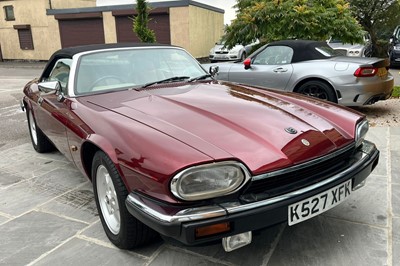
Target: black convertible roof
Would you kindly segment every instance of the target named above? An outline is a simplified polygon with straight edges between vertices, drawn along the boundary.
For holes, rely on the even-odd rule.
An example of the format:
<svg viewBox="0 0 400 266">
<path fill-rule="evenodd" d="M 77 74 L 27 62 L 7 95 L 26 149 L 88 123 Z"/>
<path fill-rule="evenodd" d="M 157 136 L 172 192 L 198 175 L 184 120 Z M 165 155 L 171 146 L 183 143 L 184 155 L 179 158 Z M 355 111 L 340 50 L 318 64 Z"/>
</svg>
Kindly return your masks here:
<svg viewBox="0 0 400 266">
<path fill-rule="evenodd" d="M 268 46 L 287 46 L 292 48 L 294 53 L 293 54 L 292 63 L 304 61 L 308 60 L 325 59 L 330 58 L 329 56 L 325 56 L 314 48 L 318 47 L 322 48 L 326 48 L 330 50 L 332 49 L 327 43 L 322 41 L 300 40 L 284 40 L 282 41 L 278 41 L 269 43 Z"/>
<path fill-rule="evenodd" d="M 66 48 L 61 49 L 55 52 L 50 59 L 50 60 L 55 57 L 59 57 L 70 58 L 76 54 L 83 52 L 99 50 L 107 49 L 120 48 L 126 48 L 133 47 L 131 48 L 140 47 L 151 47 L 168 46 L 172 46 L 170 45 L 163 44 L 149 43 L 112 43 L 110 44 L 98 44 L 88 45 L 78 46 Z"/>
</svg>

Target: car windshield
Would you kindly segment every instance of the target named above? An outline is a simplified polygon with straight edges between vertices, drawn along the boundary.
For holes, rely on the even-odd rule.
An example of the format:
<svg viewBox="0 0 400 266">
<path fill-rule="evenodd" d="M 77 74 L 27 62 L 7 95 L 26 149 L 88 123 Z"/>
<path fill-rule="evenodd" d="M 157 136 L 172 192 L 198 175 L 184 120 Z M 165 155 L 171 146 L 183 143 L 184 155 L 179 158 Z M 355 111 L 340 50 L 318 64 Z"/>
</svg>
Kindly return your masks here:
<svg viewBox="0 0 400 266">
<path fill-rule="evenodd" d="M 207 74 L 197 61 L 181 48 L 144 48 L 120 49 L 109 51 L 103 51 L 82 55 L 78 63 L 75 85 L 75 95 L 101 91 L 117 90 L 131 88 L 139 88 L 151 84 L 180 81 L 185 80 L 194 79 Z"/>
</svg>

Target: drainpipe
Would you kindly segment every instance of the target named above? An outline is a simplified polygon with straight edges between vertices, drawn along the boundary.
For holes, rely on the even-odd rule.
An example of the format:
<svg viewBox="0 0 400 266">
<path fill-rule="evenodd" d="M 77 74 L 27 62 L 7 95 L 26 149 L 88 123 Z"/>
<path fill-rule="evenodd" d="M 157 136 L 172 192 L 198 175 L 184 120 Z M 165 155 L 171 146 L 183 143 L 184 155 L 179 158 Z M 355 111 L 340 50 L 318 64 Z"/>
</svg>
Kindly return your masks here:
<svg viewBox="0 0 400 266">
<path fill-rule="evenodd" d="M 47 0 L 49 1 L 49 9 L 52 9 L 52 4 L 51 0 Z"/>
</svg>

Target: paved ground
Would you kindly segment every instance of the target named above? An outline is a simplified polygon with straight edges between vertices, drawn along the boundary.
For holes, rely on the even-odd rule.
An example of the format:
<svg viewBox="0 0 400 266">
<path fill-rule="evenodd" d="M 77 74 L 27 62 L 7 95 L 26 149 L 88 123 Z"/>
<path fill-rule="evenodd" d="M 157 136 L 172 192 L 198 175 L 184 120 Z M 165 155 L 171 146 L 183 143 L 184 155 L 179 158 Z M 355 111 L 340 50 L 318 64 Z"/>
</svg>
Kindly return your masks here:
<svg viewBox="0 0 400 266">
<path fill-rule="evenodd" d="M 381 158 L 378 167 L 369 178 L 366 186 L 353 194 L 347 201 L 324 214 L 292 227 L 282 224 L 256 233 L 251 245 L 230 253 L 225 253 L 219 243 L 203 247 L 186 247 L 171 241 L 162 239 L 150 246 L 132 251 L 122 251 L 114 247 L 107 239 L 100 224 L 93 198 L 92 186 L 60 153 L 37 154 L 31 146 L 28 134 L 25 115 L 18 108 L 18 101 L 21 95 L 21 85 L 41 71 L 29 68 L 25 69 L 18 66 L 14 71 L 0 66 L 0 240 L 0 264 L 9 265 L 127 265 L 299 265 L 400 265 L 400 127 L 372 127 L 367 137 L 376 143 L 381 152 Z"/>
<path fill-rule="evenodd" d="M 320 216 L 291 227 L 284 224 L 257 233 L 251 245 L 230 253 L 225 253 L 219 243 L 206 247 L 185 247 L 179 244 L 162 240 L 148 247 L 129 252 L 116 249 L 107 239 L 100 224 L 94 202 L 91 185 L 60 153 L 37 154 L 28 143 L 9 149 L 0 151 L 0 264 L 11 265 L 72 265 L 76 264 L 97 265 L 280 265 L 400 265 L 400 128 L 392 128 L 376 127 L 367 136 L 377 144 L 382 154 L 379 166 L 369 178 L 366 186 L 353 194 L 346 202 Z"/>
</svg>

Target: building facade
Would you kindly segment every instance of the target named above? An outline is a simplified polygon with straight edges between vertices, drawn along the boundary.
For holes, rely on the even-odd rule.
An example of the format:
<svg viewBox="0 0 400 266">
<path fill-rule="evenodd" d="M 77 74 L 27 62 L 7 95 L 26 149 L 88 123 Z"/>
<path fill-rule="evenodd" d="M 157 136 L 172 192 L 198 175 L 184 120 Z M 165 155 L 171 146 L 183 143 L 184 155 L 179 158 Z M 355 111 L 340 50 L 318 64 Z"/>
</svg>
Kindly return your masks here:
<svg viewBox="0 0 400 266">
<path fill-rule="evenodd" d="M 0 60 L 47 60 L 53 52 L 61 48 L 79 45 L 105 43 L 128 42 L 139 42 L 132 30 L 133 17 L 137 14 L 135 10 L 135 5 L 130 4 L 106 6 L 96 6 L 96 0 L 0 0 L 0 7 L 2 11 L 0 15 Z M 223 10 L 189 0 L 181 1 L 159 2 L 151 2 L 150 18 L 149 27 L 155 31 L 157 42 L 180 46 L 186 49 L 195 57 L 208 57 L 209 50 L 223 34 Z"/>
</svg>

